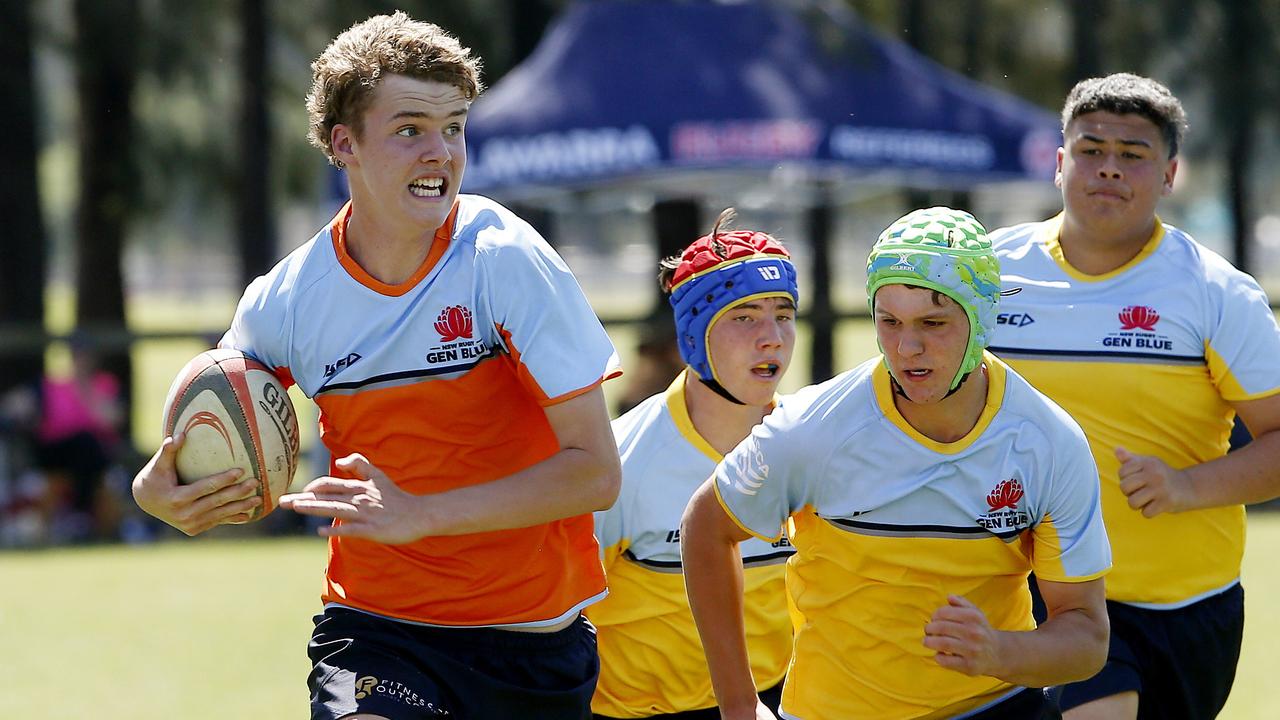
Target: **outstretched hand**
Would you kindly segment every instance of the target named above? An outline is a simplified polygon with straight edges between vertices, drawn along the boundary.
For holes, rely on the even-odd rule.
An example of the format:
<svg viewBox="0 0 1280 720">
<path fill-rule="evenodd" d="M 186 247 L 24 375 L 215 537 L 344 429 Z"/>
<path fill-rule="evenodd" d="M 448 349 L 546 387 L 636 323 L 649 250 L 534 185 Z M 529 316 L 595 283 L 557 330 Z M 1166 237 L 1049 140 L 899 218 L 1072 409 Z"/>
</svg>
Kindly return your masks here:
<svg viewBox="0 0 1280 720">
<path fill-rule="evenodd" d="M 319 528 L 321 536 L 359 537 L 389 544 L 400 544 L 414 541 L 426 534 L 423 529 L 424 518 L 421 509 L 422 498 L 403 491 L 384 473 L 359 454 L 352 454 L 336 461 L 337 467 L 356 478 L 320 477 L 307 484 L 301 492 L 283 495 L 279 505 L 304 515 L 333 518 L 337 521 L 332 525 Z"/>
<path fill-rule="evenodd" d="M 1130 507 L 1141 512 L 1144 517 L 1151 518 L 1163 513 L 1178 512 L 1190 509 L 1191 479 L 1187 471 L 1174 469 L 1158 457 L 1130 453 L 1123 447 L 1116 447 L 1115 454 L 1121 464 L 1119 471 L 1120 489 L 1126 495 Z"/>
<path fill-rule="evenodd" d="M 248 522 L 253 509 L 260 506 L 263 500 L 257 495 L 258 483 L 256 478 L 240 478 L 243 470 L 233 469 L 206 477 L 186 485 L 179 483 L 175 465 L 177 452 L 186 438 L 180 434 L 175 437 L 166 438 L 157 452 L 135 477 L 131 489 L 135 501 L 142 510 L 188 535 L 193 536 L 221 524 L 238 524 Z"/>
<path fill-rule="evenodd" d="M 964 597 L 949 595 L 947 604 L 937 609 L 925 627 L 924 646 L 936 652 L 935 661 L 943 667 L 972 676 L 994 676 L 998 672 L 1001 658 L 999 632 L 992 627 L 982 610 Z"/>
</svg>

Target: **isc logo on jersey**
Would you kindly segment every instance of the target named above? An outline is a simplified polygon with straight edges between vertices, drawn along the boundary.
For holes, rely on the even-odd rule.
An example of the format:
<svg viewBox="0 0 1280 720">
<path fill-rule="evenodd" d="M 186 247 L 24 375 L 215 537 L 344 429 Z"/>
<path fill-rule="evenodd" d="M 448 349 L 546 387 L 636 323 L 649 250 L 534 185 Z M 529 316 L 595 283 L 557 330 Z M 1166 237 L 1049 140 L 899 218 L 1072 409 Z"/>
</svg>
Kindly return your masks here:
<svg viewBox="0 0 1280 720">
<path fill-rule="evenodd" d="M 463 305 L 445 306 L 437 316 L 434 327 L 440 338 L 441 344 L 429 348 L 425 360 L 432 365 L 449 364 L 457 364 L 470 365 L 489 354 L 490 350 L 483 339 L 474 339 L 473 315 L 470 309 Z"/>
</svg>

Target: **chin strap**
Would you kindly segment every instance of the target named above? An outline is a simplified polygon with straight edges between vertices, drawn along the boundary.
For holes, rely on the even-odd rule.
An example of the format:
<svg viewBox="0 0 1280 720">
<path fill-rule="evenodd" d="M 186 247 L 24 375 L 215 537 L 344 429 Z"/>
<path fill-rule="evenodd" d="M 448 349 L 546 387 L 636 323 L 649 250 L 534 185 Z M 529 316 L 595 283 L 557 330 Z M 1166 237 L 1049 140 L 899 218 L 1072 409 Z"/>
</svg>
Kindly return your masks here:
<svg viewBox="0 0 1280 720">
<path fill-rule="evenodd" d="M 892 373 L 889 373 L 891 384 L 894 394 L 900 396 L 909 401 L 914 402 L 907 395 Z M 957 392 L 964 384 L 974 371 L 970 371 L 961 377 L 960 381 L 951 389 L 948 392 L 942 399 L 948 398 Z"/>
<path fill-rule="evenodd" d="M 699 377 L 699 381 L 714 392 L 723 398 L 737 405 L 744 405 L 746 404 L 736 398 L 730 393 L 717 381 L 713 379 L 709 380 Z"/>
</svg>

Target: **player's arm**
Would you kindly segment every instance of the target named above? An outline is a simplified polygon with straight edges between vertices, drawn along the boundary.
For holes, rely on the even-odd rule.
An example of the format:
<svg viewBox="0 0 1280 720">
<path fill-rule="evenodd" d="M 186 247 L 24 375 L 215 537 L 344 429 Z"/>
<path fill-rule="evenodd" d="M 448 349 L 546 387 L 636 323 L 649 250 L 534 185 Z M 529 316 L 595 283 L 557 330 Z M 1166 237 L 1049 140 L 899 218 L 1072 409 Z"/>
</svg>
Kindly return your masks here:
<svg viewBox="0 0 1280 720">
<path fill-rule="evenodd" d="M 1220 458 L 1179 470 L 1173 468 L 1155 456 L 1136 455 L 1118 447 L 1115 454 L 1121 463 L 1119 474 L 1121 490 L 1126 494 L 1130 506 L 1150 518 L 1165 512 L 1176 512 L 1266 501 L 1280 496 L 1280 393 L 1265 398 L 1231 403 L 1253 436 L 1249 444 Z"/>
<path fill-rule="evenodd" d="M 188 535 L 193 536 L 221 524 L 234 524 L 248 522 L 250 512 L 263 501 L 257 495 L 257 478 L 241 478 L 242 470 L 235 469 L 216 474 L 185 485 L 179 484 L 175 464 L 176 454 L 184 439 L 181 434 L 176 437 L 166 438 L 154 456 L 135 476 L 131 488 L 135 501 L 142 510 Z"/>
<path fill-rule="evenodd" d="M 713 478 L 703 484 L 693 495 L 682 517 L 680 543 L 686 588 L 693 616 L 704 647 L 716 699 L 724 720 L 766 718 L 774 717 L 759 701 L 749 663 L 744 624 L 744 582 L 741 558 L 738 544 L 752 536 L 736 525 L 717 499 Z"/>
<path fill-rule="evenodd" d="M 180 433 L 165 439 L 153 457 L 135 476 L 131 488 L 136 503 L 145 512 L 189 535 L 195 535 L 222 524 L 236 524 L 250 521 L 249 513 L 263 501 L 258 496 L 258 478 L 240 476 L 241 470 L 229 470 L 183 485 L 179 483 L 175 465 L 177 452 L 186 438 Z M 261 300 L 270 293 L 273 275 L 259 277 L 248 286 L 239 302 L 230 327 L 218 347 L 240 349 L 270 367 L 287 366 L 272 343 L 282 336 L 285 307 L 284 303 L 265 303 Z"/>
<path fill-rule="evenodd" d="M 1087 679 L 1097 673 L 1105 663 L 1109 637 L 1109 623 L 1106 612 L 1103 579 L 1075 583 L 1052 582 L 1037 578 L 1037 583 L 1047 608 L 1047 620 L 1032 631 L 1002 631 L 992 628 L 983 612 L 963 597 L 950 596 L 947 605 L 937 610 L 926 627 L 924 645 L 937 653 L 935 659 L 942 666 L 973 676 L 991 676 L 1023 687 L 1044 687 Z"/>
<path fill-rule="evenodd" d="M 281 497 L 280 505 L 303 514 L 340 519 L 342 524 L 319 529 L 322 535 L 360 536 L 388 543 L 405 543 L 427 536 L 455 535 L 525 527 L 608 508 L 617 498 L 621 479 L 620 462 L 600 386 L 544 410 L 560 444 L 560 450 L 547 459 L 511 475 L 488 482 L 429 495 L 413 495 L 404 491 L 360 454 L 337 460 L 338 467 L 356 479 L 322 477 L 309 483 L 301 492 Z"/>
</svg>

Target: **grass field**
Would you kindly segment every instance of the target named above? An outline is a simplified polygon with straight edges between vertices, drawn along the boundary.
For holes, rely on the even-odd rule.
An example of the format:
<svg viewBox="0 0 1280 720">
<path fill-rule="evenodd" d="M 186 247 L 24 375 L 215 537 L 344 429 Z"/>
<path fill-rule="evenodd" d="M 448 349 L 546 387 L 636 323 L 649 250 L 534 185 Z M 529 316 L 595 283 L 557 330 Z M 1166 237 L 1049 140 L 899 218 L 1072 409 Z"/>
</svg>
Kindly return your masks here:
<svg viewBox="0 0 1280 720">
<path fill-rule="evenodd" d="M 270 720 L 307 717 L 305 645 L 317 603 L 326 551 L 319 539 L 226 539 L 233 530 L 216 539 L 165 542 L 154 545 L 0 553 L 0 716 L 52 720 L 201 720 L 227 717 Z M 1253 514 L 1244 571 L 1248 613 L 1245 643 L 1236 689 L 1222 717 L 1228 720 L 1259 720 L 1280 717 L 1269 689 L 1280 670 L 1280 570 L 1267 550 L 1280 547 L 1280 514 Z M 159 415 L 167 386 L 180 367 L 203 347 L 196 341 L 143 342 L 135 353 L 134 439 L 148 454 L 159 444 Z M 235 298 L 148 303 L 146 312 L 130 313 L 135 330 L 225 326 Z M 867 322 L 843 323 L 838 331 L 836 368 L 848 368 L 876 352 Z M 782 390 L 795 390 L 808 380 L 808 335 L 802 325 L 793 365 Z M 634 333 L 626 328 L 609 328 L 626 366 L 633 362 Z M 313 405 L 296 395 L 305 446 L 314 441 Z M 66 301 L 53 304 L 51 329 L 62 332 L 71 326 Z M 57 347 L 51 353 L 52 368 L 66 367 L 65 351 Z M 615 395 L 622 385 L 617 381 L 606 384 L 606 394 Z"/>
<path fill-rule="evenodd" d="M 232 717 L 242 720 L 283 720 L 307 717 L 305 677 L 309 668 L 304 651 L 316 609 L 326 549 L 318 538 L 177 540 L 149 545 L 0 553 L 0 716 L 46 720 L 211 720 Z M 1265 720 L 1280 716 L 1271 686 L 1280 671 L 1280 572 L 1270 550 L 1280 546 L 1280 514 L 1253 513 L 1244 570 L 1248 615 L 1243 655 L 1235 691 L 1222 717 L 1226 720 Z"/>
</svg>

